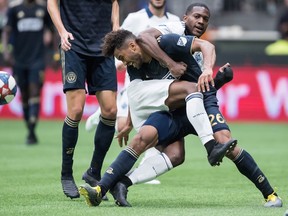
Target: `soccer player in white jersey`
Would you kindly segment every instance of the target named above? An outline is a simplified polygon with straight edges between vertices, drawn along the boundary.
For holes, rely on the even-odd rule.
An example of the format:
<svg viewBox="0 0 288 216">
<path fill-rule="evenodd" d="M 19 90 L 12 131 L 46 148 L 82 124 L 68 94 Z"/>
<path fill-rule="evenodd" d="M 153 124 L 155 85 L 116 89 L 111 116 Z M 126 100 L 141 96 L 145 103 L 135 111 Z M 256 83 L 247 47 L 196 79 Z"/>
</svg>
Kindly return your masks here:
<svg viewBox="0 0 288 216">
<path fill-rule="evenodd" d="M 178 73 L 168 66 L 174 65 L 172 58 L 171 60 L 164 52 L 160 50 L 157 41 L 154 39 L 162 35 L 172 33 L 176 33 L 182 35 L 195 35 L 199 37 L 204 33 L 209 23 L 210 13 L 209 9 L 205 4 L 199 3 L 195 3 L 188 6 L 182 22 L 166 23 L 158 27 L 149 29 L 139 35 L 138 40 L 140 40 L 147 46 L 145 50 L 154 50 L 148 54 L 150 54 L 164 65 L 166 65 L 172 72 Z M 260 169 L 250 154 L 246 151 L 238 146 L 236 146 L 230 153 L 226 155 L 235 165 L 241 174 L 245 176 L 254 184 L 264 197 L 265 201 L 264 207 L 282 207 L 282 201 L 269 183 L 268 179 Z M 154 157 L 148 158 L 135 170 L 127 175 L 129 177 L 119 182 L 118 182 L 114 188 L 114 192 L 119 198 L 117 201 L 120 206 L 127 204 L 127 188 L 132 184 L 140 183 L 154 178 L 172 169 L 170 168 L 162 169 L 155 173 L 155 166 L 160 167 L 159 156 L 155 155 Z M 214 133 L 214 137 L 218 142 L 222 143 L 231 138 L 231 133 L 228 126 L 224 120 L 224 118 L 218 119 L 216 117 L 216 113 L 211 113 L 206 109 L 207 112 L 211 119 L 211 123 Z M 184 147 L 176 146 L 170 145 L 168 150 L 165 153 L 171 161 L 170 161 L 174 168 L 184 162 Z M 201 75 L 198 80 L 198 87 L 200 88 L 207 83 L 208 80 Z M 201 67 L 202 65 L 202 56 L 200 52 L 193 56 Z M 218 89 L 223 83 L 215 83 L 215 88 Z M 169 153 L 173 153 L 173 158 L 169 157 Z M 222 123 L 223 127 L 219 127 Z M 165 167 L 164 162 L 162 167 Z M 219 110 L 219 115 L 221 114 Z"/>
<path fill-rule="evenodd" d="M 156 26 L 163 23 L 170 22 L 180 22 L 180 18 L 177 16 L 165 10 L 165 6 L 166 0 L 149 0 L 148 7 L 142 9 L 136 12 L 130 13 L 128 15 L 120 28 L 131 31 L 134 35 L 138 35 L 141 32 L 151 27 Z M 121 131 L 125 125 L 128 114 L 128 101 L 127 94 L 126 90 L 129 84 L 129 78 L 127 73 L 125 73 L 125 80 L 123 89 L 118 93 L 117 98 L 117 113 L 116 130 Z M 91 131 L 95 129 L 99 122 L 100 108 L 94 113 L 88 117 L 85 127 L 87 131 Z M 147 158 L 159 153 L 159 151 L 154 148 L 146 150 L 145 155 L 140 163 L 143 162 Z M 121 70 L 124 66 L 122 62 L 116 60 L 116 65 L 117 69 Z M 145 183 L 152 184 L 160 184 L 160 181 L 155 179 Z"/>
</svg>

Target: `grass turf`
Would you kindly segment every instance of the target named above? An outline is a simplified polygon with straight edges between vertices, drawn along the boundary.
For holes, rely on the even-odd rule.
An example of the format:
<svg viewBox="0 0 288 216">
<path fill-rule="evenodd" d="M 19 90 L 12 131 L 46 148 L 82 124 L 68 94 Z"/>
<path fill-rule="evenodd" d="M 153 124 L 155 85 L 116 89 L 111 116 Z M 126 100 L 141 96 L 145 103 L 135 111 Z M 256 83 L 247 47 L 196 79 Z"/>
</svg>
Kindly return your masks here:
<svg viewBox="0 0 288 216">
<path fill-rule="evenodd" d="M 252 183 L 240 174 L 232 162 L 226 158 L 220 167 L 210 167 L 206 158 L 206 152 L 196 137 L 189 136 L 186 140 L 186 161 L 179 167 L 158 178 L 161 182 L 160 186 L 143 184 L 129 187 L 128 201 L 132 204 L 133 208 L 122 208 L 115 206 L 112 196 L 108 193 L 109 201 L 101 203 L 99 207 L 87 207 L 83 198 L 72 200 L 66 198 L 62 192 L 60 181 L 61 153 L 61 139 L 62 121 L 40 121 L 37 130 L 40 143 L 36 146 L 25 146 L 25 138 L 26 134 L 24 123 L 20 120 L 10 120 L 0 119 L 0 215 L 42 215 L 56 216 L 75 215 L 118 215 L 132 216 L 161 215 L 183 215 L 248 216 L 282 216 L 287 208 L 288 181 L 287 156 L 288 124 L 238 123 L 230 124 L 233 136 L 238 139 L 239 145 L 247 150 L 254 158 L 259 166 L 269 179 L 272 186 L 278 188 L 278 193 L 282 198 L 284 204 L 283 208 L 268 209 L 263 207 L 264 200 L 261 194 Z M 84 121 L 80 126 L 80 134 L 74 158 L 74 176 L 78 185 L 83 183 L 81 176 L 90 163 L 93 149 L 93 134 L 84 131 Z M 104 171 L 114 159 L 121 149 L 115 140 L 104 162 Z"/>
</svg>

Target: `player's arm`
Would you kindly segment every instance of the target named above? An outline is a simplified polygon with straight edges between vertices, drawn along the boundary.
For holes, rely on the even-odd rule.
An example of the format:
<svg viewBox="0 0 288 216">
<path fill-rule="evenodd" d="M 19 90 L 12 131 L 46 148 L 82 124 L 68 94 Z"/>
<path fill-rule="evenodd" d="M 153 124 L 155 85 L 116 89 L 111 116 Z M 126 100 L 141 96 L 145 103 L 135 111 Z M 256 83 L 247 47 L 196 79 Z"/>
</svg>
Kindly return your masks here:
<svg viewBox="0 0 288 216">
<path fill-rule="evenodd" d="M 53 23 L 55 26 L 61 39 L 61 48 L 65 51 L 67 51 L 71 49 L 71 42 L 70 44 L 69 40 L 74 40 L 72 33 L 68 32 L 64 26 L 62 21 L 61 18 L 57 0 L 48 0 L 47 3 L 47 9 L 49 13 Z"/>
<path fill-rule="evenodd" d="M 198 51 L 202 52 L 203 56 L 203 70 L 201 75 L 198 80 L 198 91 L 210 91 L 209 82 L 213 86 L 214 86 L 213 73 L 213 68 L 215 64 L 216 60 L 216 57 L 215 46 L 211 43 L 205 40 L 202 40 L 198 38 L 194 38 L 191 48 L 191 54 L 192 54 L 197 51 Z"/>
<path fill-rule="evenodd" d="M 119 5 L 118 0 L 112 0 L 112 11 L 111 15 L 112 29 L 114 31 L 118 30 L 120 28 L 119 19 Z"/>
<path fill-rule="evenodd" d="M 140 33 L 138 37 L 137 38 L 137 42 L 141 48 L 155 59 L 168 68 L 171 73 L 176 77 L 178 77 L 184 74 L 186 70 L 186 64 L 182 62 L 179 63 L 170 58 L 159 46 L 157 40 L 158 37 L 162 35 L 162 33 L 158 30 L 154 28 L 150 28 Z"/>
</svg>

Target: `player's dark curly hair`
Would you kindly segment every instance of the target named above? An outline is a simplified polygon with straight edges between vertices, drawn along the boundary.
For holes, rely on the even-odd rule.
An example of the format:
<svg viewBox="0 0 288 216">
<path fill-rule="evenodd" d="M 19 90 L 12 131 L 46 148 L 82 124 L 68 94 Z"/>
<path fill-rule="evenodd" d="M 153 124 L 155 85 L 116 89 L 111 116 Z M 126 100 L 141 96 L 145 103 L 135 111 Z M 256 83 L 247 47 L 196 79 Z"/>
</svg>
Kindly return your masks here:
<svg viewBox="0 0 288 216">
<path fill-rule="evenodd" d="M 185 15 L 186 14 L 187 15 L 192 12 L 192 11 L 194 7 L 203 7 L 208 10 L 210 16 L 210 10 L 206 4 L 202 3 L 193 3 L 191 4 L 187 7 Z"/>
<path fill-rule="evenodd" d="M 102 45 L 102 52 L 104 56 L 112 56 L 114 53 L 115 49 L 118 49 L 122 47 L 127 39 L 136 39 L 136 36 L 131 32 L 127 30 L 116 30 L 118 31 L 113 31 L 109 33 L 104 37 L 104 41 Z"/>
</svg>

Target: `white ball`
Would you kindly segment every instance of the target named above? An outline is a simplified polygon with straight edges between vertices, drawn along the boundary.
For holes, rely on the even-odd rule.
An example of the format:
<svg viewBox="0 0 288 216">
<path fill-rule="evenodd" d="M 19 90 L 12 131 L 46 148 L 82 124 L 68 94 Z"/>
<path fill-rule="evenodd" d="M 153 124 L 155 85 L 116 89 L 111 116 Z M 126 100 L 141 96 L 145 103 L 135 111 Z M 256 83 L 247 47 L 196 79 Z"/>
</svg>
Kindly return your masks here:
<svg viewBox="0 0 288 216">
<path fill-rule="evenodd" d="M 14 98 L 17 92 L 17 85 L 15 80 L 13 76 L 10 74 L 6 72 L 2 71 L 0 71 L 0 105 L 4 105 L 10 103 Z"/>
</svg>

